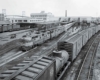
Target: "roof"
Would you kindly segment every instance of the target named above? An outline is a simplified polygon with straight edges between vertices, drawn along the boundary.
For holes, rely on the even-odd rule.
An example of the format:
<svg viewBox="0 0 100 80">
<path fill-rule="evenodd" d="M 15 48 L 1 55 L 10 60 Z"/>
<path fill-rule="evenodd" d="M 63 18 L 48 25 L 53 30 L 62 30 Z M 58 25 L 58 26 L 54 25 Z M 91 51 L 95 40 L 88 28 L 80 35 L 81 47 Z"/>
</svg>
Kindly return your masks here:
<svg viewBox="0 0 100 80">
<path fill-rule="evenodd" d="M 38 23 L 35 24 L 49 24 L 58 23 L 60 22 L 40 22 Z"/>
<path fill-rule="evenodd" d="M 53 24 L 58 23 L 60 22 L 32 22 L 34 23 L 26 22 L 22 22 L 17 24 L 52 24 L 55 23 Z"/>
<path fill-rule="evenodd" d="M 79 34 L 77 34 L 73 36 L 67 40 L 65 40 L 65 42 L 74 43 L 80 38 L 83 37 Z"/>
</svg>

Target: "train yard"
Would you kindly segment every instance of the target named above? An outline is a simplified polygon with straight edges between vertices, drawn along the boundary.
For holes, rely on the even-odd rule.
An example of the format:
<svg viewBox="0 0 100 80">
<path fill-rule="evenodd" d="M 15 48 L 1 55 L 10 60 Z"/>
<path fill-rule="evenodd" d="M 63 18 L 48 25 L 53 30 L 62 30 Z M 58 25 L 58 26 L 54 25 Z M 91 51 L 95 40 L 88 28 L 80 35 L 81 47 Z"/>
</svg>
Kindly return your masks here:
<svg viewBox="0 0 100 80">
<path fill-rule="evenodd" d="M 26 57 L 28 57 L 28 55 L 30 55 L 30 54 L 32 55 L 33 54 L 32 52 L 34 52 L 34 55 L 39 55 L 47 51 L 47 50 L 44 49 L 48 49 L 48 50 L 52 48 L 55 45 L 55 42 L 57 39 L 59 40 L 60 37 L 62 36 L 60 35 L 61 36 L 56 39 L 56 40 L 52 40 L 43 44 L 42 46 L 38 47 L 38 49 L 37 48 L 35 48 L 33 50 L 27 51 L 28 52 L 28 55 L 26 54 Z M 18 51 L 12 52 L 11 50 L 10 52 L 7 53 L 5 53 L 6 56 L 5 57 L 7 57 L 0 62 L 2 63 L 1 65 L 8 63 L 10 61 L 18 57 L 17 56 L 21 56 L 21 55 L 24 55 L 25 56 L 24 54 L 26 53 L 26 52 L 25 53 L 20 50 L 20 51 L 17 50 Z M 13 57 L 13 59 L 10 58 Z M 52 44 L 54 44 L 53 46 Z M 10 52 L 12 52 L 12 54 Z M 11 54 L 12 56 L 10 56 Z M 8 60 L 9 58 L 10 60 Z M 1 59 L 2 59 L 2 56 Z M 17 53 L 15 54 L 15 53 Z M 7 55 L 7 54 L 9 54 Z M 14 57 L 14 56 L 16 56 Z M 8 58 L 6 59 L 6 58 Z M 63 35 L 63 34 L 62 34 Z M 66 35 L 66 34 L 65 35 Z M 51 42 L 51 43 L 50 42 Z M 43 45 L 44 45 L 44 46 Z M 10 54 L 9 53 L 10 53 Z M 13 55 L 12 55 L 13 54 Z M 20 54 L 20 55 L 19 54 Z M 9 66 L 9 65 L 8 66 Z"/>
<path fill-rule="evenodd" d="M 35 44 L 31 45 L 30 44 L 30 41 L 26 42 L 29 43 L 29 44 L 27 45 L 32 47 L 31 49 L 27 50 L 27 46 L 25 42 L 21 48 L 16 48 L 10 51 L 9 51 L 4 55 L 0 57 L 0 80 L 77 80 L 83 80 L 81 79 L 89 80 L 90 76 L 93 74 L 92 67 L 94 63 L 93 63 L 96 53 L 97 48 L 99 43 L 100 38 L 99 31 L 100 30 L 99 25 L 96 26 L 90 27 L 85 29 L 85 30 L 80 31 L 76 30 L 77 31 L 72 33 L 74 34 L 69 35 L 68 31 L 63 32 L 62 30 L 65 30 L 59 28 L 58 31 L 60 31 L 61 32 L 56 32 L 58 30 L 53 30 L 55 31 L 56 35 L 51 32 L 51 35 L 46 35 L 47 37 L 46 39 L 46 36 L 43 42 L 45 42 L 41 45 L 40 44 L 41 42 L 37 44 L 36 41 Z M 24 39 L 25 40 L 31 40 L 28 37 Z M 47 40 L 49 36 L 51 40 Z M 41 46 L 37 46 L 33 47 L 35 45 L 39 45 Z M 52 36 L 56 36 L 55 38 L 53 37 L 52 39 Z M 41 41 L 42 39 L 41 37 L 40 37 Z M 23 52 L 23 50 L 25 51 L 27 52 Z M 85 74 L 87 75 L 82 75 Z M 89 75 L 88 77 L 86 76 Z M 36 40 L 32 40 L 34 41 Z M 57 36 L 58 35 L 60 36 Z"/>
</svg>

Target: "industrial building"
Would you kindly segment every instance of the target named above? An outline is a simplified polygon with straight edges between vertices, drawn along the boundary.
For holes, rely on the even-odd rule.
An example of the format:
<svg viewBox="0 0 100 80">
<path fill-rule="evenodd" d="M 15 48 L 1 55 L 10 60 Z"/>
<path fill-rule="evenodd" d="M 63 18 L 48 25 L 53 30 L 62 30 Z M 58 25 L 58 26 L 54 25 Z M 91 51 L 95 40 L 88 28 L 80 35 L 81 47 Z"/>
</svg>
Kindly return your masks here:
<svg viewBox="0 0 100 80">
<path fill-rule="evenodd" d="M 30 16 L 31 17 L 30 22 L 45 22 L 58 21 L 58 18 L 57 17 L 53 17 L 55 16 L 51 13 L 46 13 L 43 11 L 39 12 L 41 13 L 31 13 Z"/>
<path fill-rule="evenodd" d="M 12 23 L 25 23 L 30 22 L 30 17 L 23 16 L 15 15 L 7 15 L 6 18 L 6 20 L 10 21 Z"/>
</svg>

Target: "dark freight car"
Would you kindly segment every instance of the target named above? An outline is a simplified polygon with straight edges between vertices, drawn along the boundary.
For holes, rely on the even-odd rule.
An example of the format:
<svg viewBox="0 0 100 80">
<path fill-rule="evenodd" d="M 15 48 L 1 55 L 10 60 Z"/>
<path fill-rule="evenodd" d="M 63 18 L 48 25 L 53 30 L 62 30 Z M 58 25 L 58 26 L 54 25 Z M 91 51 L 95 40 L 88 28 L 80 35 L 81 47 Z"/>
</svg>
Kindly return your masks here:
<svg viewBox="0 0 100 80">
<path fill-rule="evenodd" d="M 58 50 L 66 50 L 69 54 L 69 60 L 73 61 L 76 57 L 80 51 L 82 47 L 82 36 L 79 34 L 78 34 L 73 37 L 69 39 L 64 41 L 58 42 Z"/>
<path fill-rule="evenodd" d="M 56 75 L 55 68 L 55 60 L 50 58 L 43 57 L 43 58 L 39 60 L 31 66 L 26 70 L 22 72 L 22 73 L 17 76 L 16 76 L 14 80 L 55 80 L 56 77 L 54 76 Z"/>
</svg>

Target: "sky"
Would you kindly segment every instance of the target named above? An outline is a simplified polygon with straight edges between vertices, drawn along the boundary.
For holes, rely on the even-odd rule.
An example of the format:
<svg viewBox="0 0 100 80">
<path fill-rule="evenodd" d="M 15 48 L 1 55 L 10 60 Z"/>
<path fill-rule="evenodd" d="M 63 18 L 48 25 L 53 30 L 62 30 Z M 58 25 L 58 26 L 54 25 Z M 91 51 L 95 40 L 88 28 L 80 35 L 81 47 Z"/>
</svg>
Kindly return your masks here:
<svg viewBox="0 0 100 80">
<path fill-rule="evenodd" d="M 70 16 L 89 16 L 96 17 L 100 16 L 100 0 L 0 0 L 0 14 L 2 11 L 2 9 L 6 9 L 6 14 L 9 15 L 22 15 L 22 11 L 25 11 L 25 15 L 28 16 L 30 16 L 30 13 L 37 13 L 42 12 L 40 11 L 50 12 L 55 16 L 63 16 L 61 17 L 65 16 L 65 10 L 67 10 L 67 15 Z"/>
</svg>

